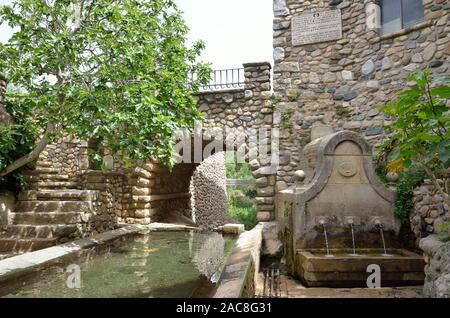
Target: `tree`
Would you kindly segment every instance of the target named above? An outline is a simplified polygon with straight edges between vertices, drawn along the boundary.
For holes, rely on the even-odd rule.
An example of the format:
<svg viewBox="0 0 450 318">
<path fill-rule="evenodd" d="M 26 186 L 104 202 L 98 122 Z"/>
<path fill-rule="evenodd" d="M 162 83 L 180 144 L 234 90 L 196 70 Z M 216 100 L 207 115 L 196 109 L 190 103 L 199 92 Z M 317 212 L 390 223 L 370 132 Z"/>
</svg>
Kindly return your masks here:
<svg viewBox="0 0 450 318">
<path fill-rule="evenodd" d="M 450 111 L 449 107 L 450 87 L 446 78 L 433 79 L 428 70 L 413 73 L 409 79 L 414 85 L 402 92 L 396 101 L 381 107 L 382 111 L 392 117 L 394 123 L 388 127 L 390 133 L 389 137 L 381 146 L 381 147 L 389 162 L 388 171 L 398 171 L 415 164 L 421 167 L 432 181 L 437 189 L 448 204 L 448 184 L 445 190 L 438 182 L 438 177 L 448 178 L 450 159 Z"/>
<path fill-rule="evenodd" d="M 124 161 L 130 163 L 135 159 L 145 160 L 151 157 L 168 165 L 172 164 L 172 133 L 179 128 L 190 128 L 201 117 L 192 94 L 209 81 L 210 70 L 208 65 L 196 62 L 205 44 L 196 41 L 190 49 L 186 44 L 187 28 L 173 0 L 21 0 L 10 6 L 0 6 L 0 22 L 18 29 L 6 45 L 0 44 L 0 70 L 14 85 L 22 90 L 24 94 L 7 94 L 5 103 L 11 112 L 20 114 L 20 120 L 14 123 L 15 128 L 3 128 L 2 135 L 8 130 L 17 131 L 18 126 L 40 138 L 28 145 L 29 151 L 19 158 L 0 159 L 0 178 L 35 160 L 48 143 L 66 135 L 85 140 L 93 138 L 116 153 L 122 154 Z M 196 79 L 189 81 L 192 73 L 197 74 Z M 19 138 L 16 132 L 8 135 Z"/>
</svg>

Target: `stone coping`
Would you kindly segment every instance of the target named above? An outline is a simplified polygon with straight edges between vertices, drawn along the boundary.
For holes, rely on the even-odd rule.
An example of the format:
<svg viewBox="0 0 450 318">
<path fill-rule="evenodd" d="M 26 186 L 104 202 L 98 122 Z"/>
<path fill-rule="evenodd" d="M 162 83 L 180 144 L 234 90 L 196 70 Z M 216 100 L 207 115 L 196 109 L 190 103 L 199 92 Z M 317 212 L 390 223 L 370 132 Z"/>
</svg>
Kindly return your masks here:
<svg viewBox="0 0 450 318">
<path fill-rule="evenodd" d="M 55 261 L 72 256 L 81 251 L 92 247 L 99 246 L 125 236 L 142 233 L 145 229 L 145 227 L 134 225 L 130 225 L 115 230 L 94 235 L 94 236 L 63 244 L 8 258 L 0 261 L 0 283 L 4 282 L 29 273 L 39 268 L 49 265 Z"/>
<path fill-rule="evenodd" d="M 237 240 L 233 249 L 227 260 L 222 272 L 218 285 L 214 294 L 213 298 L 241 298 L 247 296 L 254 296 L 244 294 L 246 290 L 254 290 L 254 286 L 248 286 L 248 284 L 254 284 L 256 275 L 259 271 L 259 262 L 262 239 L 262 225 L 261 223 L 252 230 L 242 233 Z M 255 277 L 250 277 L 251 275 L 255 275 Z"/>
<path fill-rule="evenodd" d="M 195 96 L 203 95 L 222 94 L 231 94 L 243 92 L 242 93 L 247 89 L 244 87 L 240 87 L 238 88 L 233 88 L 217 89 L 213 88 L 210 90 L 200 91 L 193 94 Z"/>
<path fill-rule="evenodd" d="M 266 65 L 270 67 L 272 66 L 270 62 L 266 61 L 262 61 L 264 62 L 255 62 L 243 63 L 244 68 L 249 67 L 262 66 Z"/>
<path fill-rule="evenodd" d="M 158 223 L 152 223 L 144 227 L 143 225 L 143 227 L 151 232 L 159 232 L 163 231 L 163 232 L 184 231 L 197 231 L 199 232 L 204 231 L 200 228 L 187 225 L 179 224 Z"/>
</svg>

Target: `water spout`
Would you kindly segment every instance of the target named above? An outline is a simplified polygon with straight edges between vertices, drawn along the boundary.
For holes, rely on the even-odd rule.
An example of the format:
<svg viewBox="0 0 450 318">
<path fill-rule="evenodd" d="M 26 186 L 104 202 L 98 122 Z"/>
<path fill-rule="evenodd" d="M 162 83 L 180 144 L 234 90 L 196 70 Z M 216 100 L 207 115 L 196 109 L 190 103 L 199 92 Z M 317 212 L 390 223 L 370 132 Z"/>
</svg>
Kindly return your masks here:
<svg viewBox="0 0 450 318">
<path fill-rule="evenodd" d="M 385 252 L 381 255 L 384 257 L 390 257 L 394 256 L 392 254 L 388 254 L 386 248 L 385 240 L 384 235 L 383 227 L 380 223 L 379 228 L 381 237 L 383 246 L 383 251 Z"/>
<path fill-rule="evenodd" d="M 359 256 L 356 252 L 356 244 L 354 228 L 353 223 L 350 223 L 352 238 L 353 249 L 353 253 L 351 254 L 349 255 L 351 256 L 355 256 L 353 257 Z"/>
<path fill-rule="evenodd" d="M 327 251 L 325 257 L 328 257 L 331 258 L 335 256 L 331 254 L 329 249 L 329 245 L 327 233 L 326 228 L 325 222 L 321 222 L 323 226 L 324 234 L 325 238 L 326 250 Z"/>
</svg>

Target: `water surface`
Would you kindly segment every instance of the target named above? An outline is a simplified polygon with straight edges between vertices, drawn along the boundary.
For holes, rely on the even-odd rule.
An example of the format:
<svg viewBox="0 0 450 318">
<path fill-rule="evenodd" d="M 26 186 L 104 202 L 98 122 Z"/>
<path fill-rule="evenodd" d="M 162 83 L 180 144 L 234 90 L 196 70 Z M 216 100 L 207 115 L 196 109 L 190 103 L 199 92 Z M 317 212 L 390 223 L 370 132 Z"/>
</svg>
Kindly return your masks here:
<svg viewBox="0 0 450 318">
<path fill-rule="evenodd" d="M 67 264 L 55 266 L 42 270 L 20 283 L 21 286 L 3 296 L 10 297 L 101 297 L 115 298 L 136 297 L 142 298 L 153 297 L 161 298 L 172 297 L 210 297 L 214 286 L 213 282 L 218 278 L 225 259 L 233 247 L 233 240 L 229 238 L 225 239 L 219 234 L 215 233 L 175 232 L 156 232 L 145 236 L 139 236 L 131 238 L 123 242 L 117 242 L 107 247 L 104 251 L 92 254 L 81 260 Z M 67 281 L 71 273 L 65 272 L 70 264 L 80 265 L 81 289 L 68 288 Z"/>
</svg>

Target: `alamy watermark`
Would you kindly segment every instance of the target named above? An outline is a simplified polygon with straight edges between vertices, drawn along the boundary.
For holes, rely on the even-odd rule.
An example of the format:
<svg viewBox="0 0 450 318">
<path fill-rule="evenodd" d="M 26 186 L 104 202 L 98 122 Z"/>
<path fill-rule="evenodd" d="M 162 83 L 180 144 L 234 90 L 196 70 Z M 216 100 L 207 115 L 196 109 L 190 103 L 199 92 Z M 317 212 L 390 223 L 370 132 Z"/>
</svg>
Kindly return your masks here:
<svg viewBox="0 0 450 318">
<path fill-rule="evenodd" d="M 368 288 L 381 288 L 381 269 L 380 265 L 376 264 L 372 264 L 367 267 L 367 271 L 365 272 L 370 273 L 370 274 L 367 279 L 366 283 Z"/>
<path fill-rule="evenodd" d="M 81 270 L 79 265 L 75 264 L 70 264 L 66 269 L 66 273 L 68 273 L 69 274 L 66 280 L 66 284 L 67 288 L 72 289 L 80 289 L 81 287 Z"/>
</svg>

